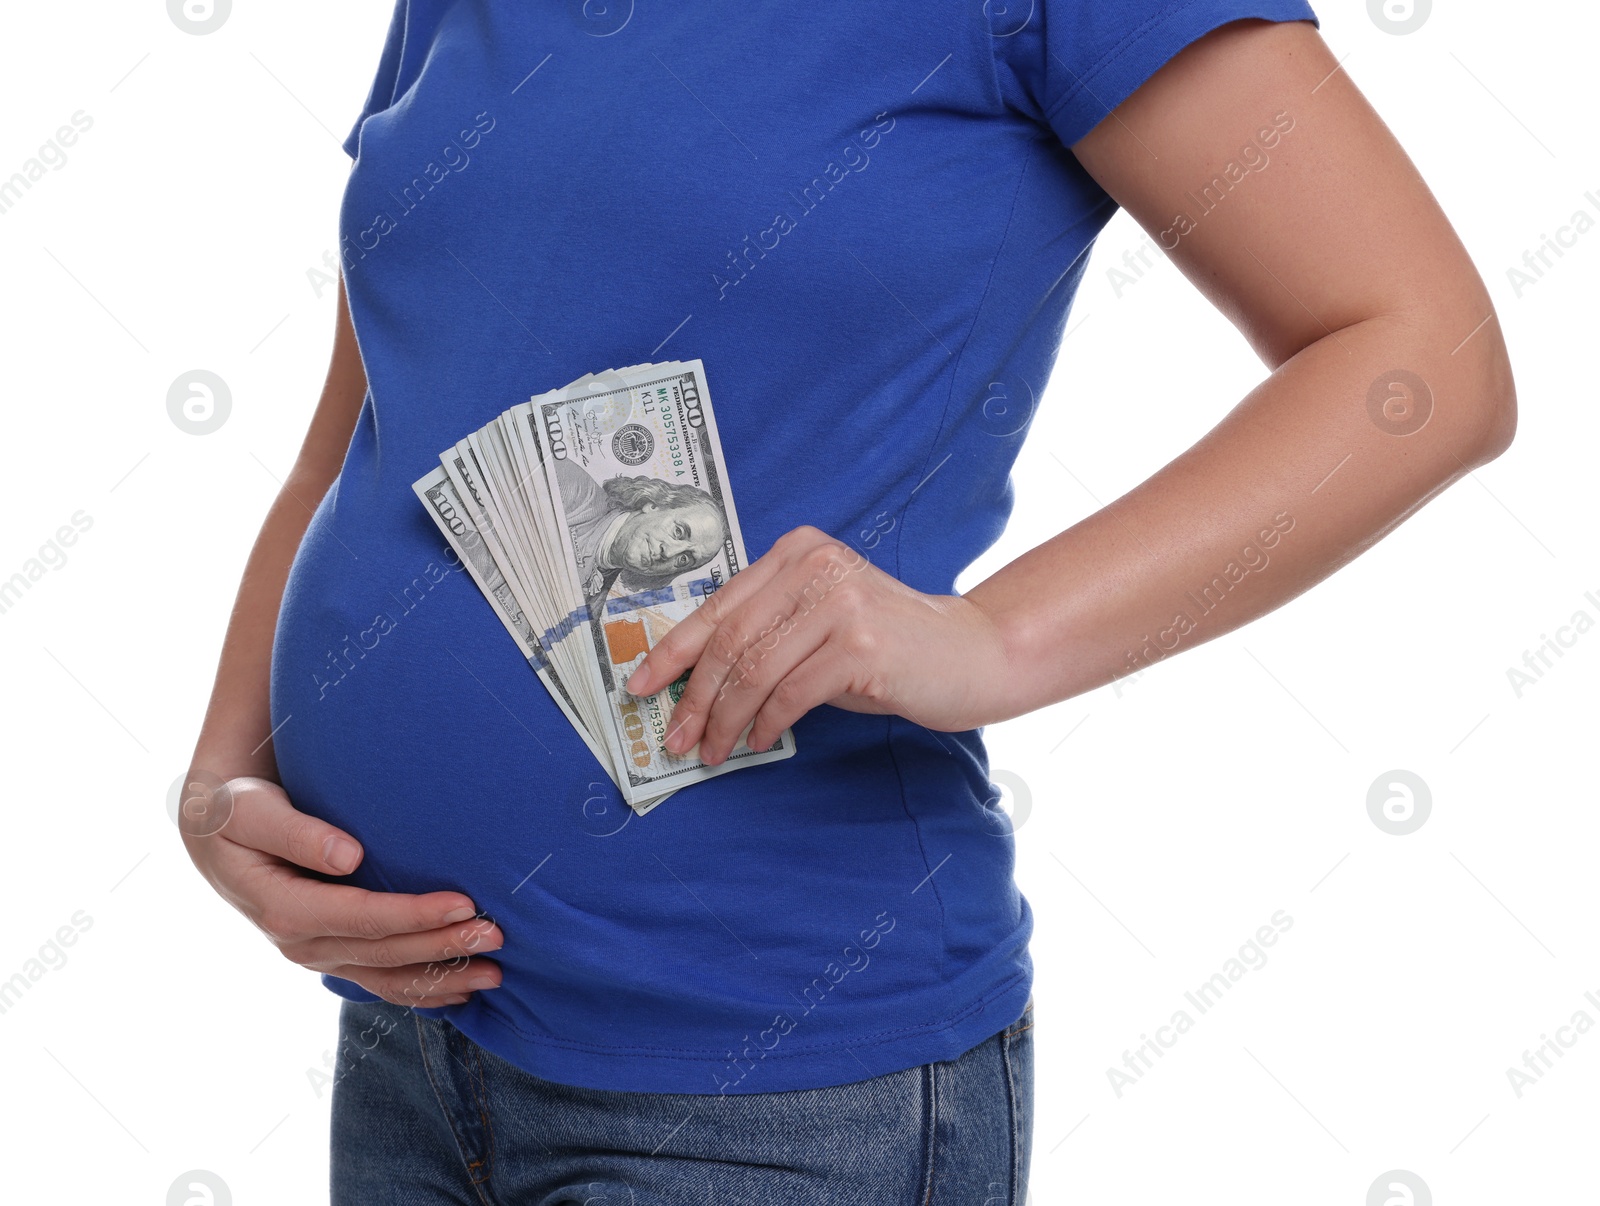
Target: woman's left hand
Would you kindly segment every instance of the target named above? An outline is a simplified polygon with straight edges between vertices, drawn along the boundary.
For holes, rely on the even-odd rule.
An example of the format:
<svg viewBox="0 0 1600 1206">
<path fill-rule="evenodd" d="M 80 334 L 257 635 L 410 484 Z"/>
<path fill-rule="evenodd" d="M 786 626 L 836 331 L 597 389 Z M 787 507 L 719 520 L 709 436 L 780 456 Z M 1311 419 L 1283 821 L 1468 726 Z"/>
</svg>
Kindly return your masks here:
<svg viewBox="0 0 1600 1206">
<path fill-rule="evenodd" d="M 700 743 L 699 758 L 710 766 L 723 762 L 753 719 L 747 743 L 756 752 L 768 748 L 789 725 L 823 702 L 850 711 L 898 715 L 938 731 L 961 731 L 994 721 L 1007 713 L 999 700 L 1007 680 L 1005 644 L 996 625 L 979 606 L 959 596 L 928 595 L 910 588 L 876 567 L 854 549 L 814 527 L 804 525 L 787 533 L 765 554 L 729 580 L 655 646 L 624 686 L 635 695 L 653 694 L 693 666 L 686 688 L 673 711 L 666 738 L 667 750 L 680 754 Z"/>
</svg>

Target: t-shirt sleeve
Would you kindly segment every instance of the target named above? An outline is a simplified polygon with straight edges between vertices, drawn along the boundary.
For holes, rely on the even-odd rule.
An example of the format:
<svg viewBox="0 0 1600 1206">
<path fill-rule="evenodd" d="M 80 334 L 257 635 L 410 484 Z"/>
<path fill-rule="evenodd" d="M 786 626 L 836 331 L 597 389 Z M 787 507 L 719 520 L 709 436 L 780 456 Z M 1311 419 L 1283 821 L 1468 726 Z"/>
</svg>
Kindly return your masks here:
<svg viewBox="0 0 1600 1206">
<path fill-rule="evenodd" d="M 991 30 L 1001 91 L 1010 105 L 1051 126 L 1065 146 L 1077 142 L 1180 50 L 1211 30 L 1238 19 L 1307 20 L 1317 25 L 1318 19 L 1306 0 L 1030 0 L 1007 0 L 1004 14 L 997 3 L 991 6 Z"/>
<path fill-rule="evenodd" d="M 410 4 L 410 0 L 396 0 L 376 73 L 364 105 L 341 146 L 352 159 L 358 156 L 360 130 L 367 118 L 391 105 L 399 91 L 400 70 L 405 49 Z"/>
</svg>

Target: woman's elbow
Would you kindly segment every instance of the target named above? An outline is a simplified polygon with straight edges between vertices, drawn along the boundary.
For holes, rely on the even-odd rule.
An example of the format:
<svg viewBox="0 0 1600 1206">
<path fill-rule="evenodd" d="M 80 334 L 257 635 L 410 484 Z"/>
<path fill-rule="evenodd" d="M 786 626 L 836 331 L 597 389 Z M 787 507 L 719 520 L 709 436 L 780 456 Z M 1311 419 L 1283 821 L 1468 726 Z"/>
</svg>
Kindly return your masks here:
<svg viewBox="0 0 1600 1206">
<path fill-rule="evenodd" d="M 1472 467 L 1484 464 L 1508 450 L 1516 433 L 1518 412 L 1515 383 L 1508 350 L 1499 332 L 1496 316 L 1486 327 L 1482 334 L 1491 336 L 1479 353 L 1481 364 L 1475 376 L 1481 385 L 1474 403 L 1482 414 L 1482 421 L 1477 426 L 1477 436 L 1468 451 L 1473 455 Z"/>
</svg>

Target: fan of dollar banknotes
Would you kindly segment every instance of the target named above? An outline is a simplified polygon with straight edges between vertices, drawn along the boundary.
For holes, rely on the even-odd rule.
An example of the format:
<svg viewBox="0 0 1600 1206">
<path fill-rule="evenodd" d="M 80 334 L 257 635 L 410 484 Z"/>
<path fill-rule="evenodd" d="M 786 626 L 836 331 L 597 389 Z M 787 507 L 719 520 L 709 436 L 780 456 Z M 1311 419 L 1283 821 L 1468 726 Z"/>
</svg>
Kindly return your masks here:
<svg viewBox="0 0 1600 1206">
<path fill-rule="evenodd" d="M 747 563 L 703 367 L 699 360 L 636 365 L 594 373 L 507 410 L 439 455 L 441 465 L 412 486 L 551 695 L 636 813 L 644 814 L 679 788 L 726 772 L 789 757 L 796 751 L 791 729 L 760 754 L 747 747 L 748 726 L 726 761 L 714 767 L 700 761 L 697 747 L 677 756 L 663 747 L 671 712 L 687 681 L 687 674 L 653 695 L 634 697 L 622 687 L 655 643 Z"/>
</svg>

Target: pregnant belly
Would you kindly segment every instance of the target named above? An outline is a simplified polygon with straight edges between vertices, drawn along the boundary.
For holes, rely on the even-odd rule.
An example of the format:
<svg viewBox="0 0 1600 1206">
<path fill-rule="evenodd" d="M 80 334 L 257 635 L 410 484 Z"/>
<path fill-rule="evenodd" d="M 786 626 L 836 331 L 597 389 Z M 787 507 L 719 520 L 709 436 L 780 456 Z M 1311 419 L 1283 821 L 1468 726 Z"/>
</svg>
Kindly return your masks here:
<svg viewBox="0 0 1600 1206">
<path fill-rule="evenodd" d="M 588 801 L 590 781 L 609 787 L 604 773 L 567 723 L 456 557 L 419 511 L 369 517 L 347 492 L 342 500 L 332 492 L 313 517 L 290 574 L 274 643 L 272 678 L 274 744 L 281 777 L 296 806 L 349 830 L 362 841 L 368 856 L 352 880 L 367 886 L 414 892 L 450 888 L 471 893 L 465 879 L 510 874 L 563 817 L 605 814 L 604 802 Z"/>
<path fill-rule="evenodd" d="M 272 692 L 276 755 L 283 784 L 297 808 L 344 828 L 362 842 L 365 860 L 345 882 L 380 892 L 462 891 L 502 927 L 507 944 L 495 957 L 506 971 L 497 1009 L 516 1010 L 522 1025 L 554 1033 L 580 1029 L 629 1000 L 643 1013 L 703 1014 L 708 993 L 727 1003 L 768 1001 L 814 971 L 829 949 L 887 907 L 906 924 L 900 960 L 875 983 L 886 996 L 938 981 L 943 906 L 935 890 L 912 891 L 931 871 L 886 741 L 888 720 L 822 708 L 796 724 L 797 757 L 693 785 L 643 817 L 635 816 L 540 683 L 471 580 L 420 514 L 361 517 L 347 496 L 319 507 L 293 567 L 274 645 Z M 922 825 L 963 820 L 961 792 L 919 802 Z M 1009 885 L 1009 864 L 996 864 L 980 890 L 997 901 Z M 974 872 L 982 862 L 967 856 L 939 873 L 947 878 Z"/>
</svg>

